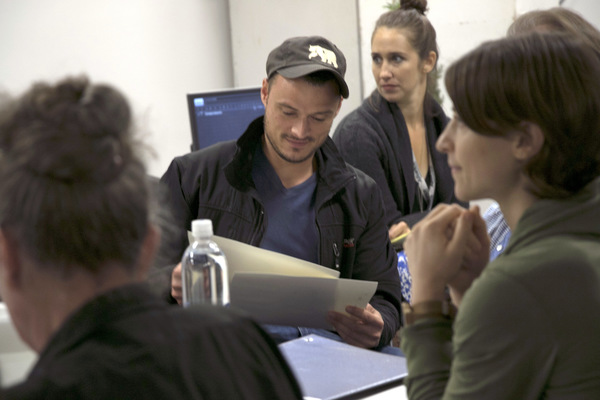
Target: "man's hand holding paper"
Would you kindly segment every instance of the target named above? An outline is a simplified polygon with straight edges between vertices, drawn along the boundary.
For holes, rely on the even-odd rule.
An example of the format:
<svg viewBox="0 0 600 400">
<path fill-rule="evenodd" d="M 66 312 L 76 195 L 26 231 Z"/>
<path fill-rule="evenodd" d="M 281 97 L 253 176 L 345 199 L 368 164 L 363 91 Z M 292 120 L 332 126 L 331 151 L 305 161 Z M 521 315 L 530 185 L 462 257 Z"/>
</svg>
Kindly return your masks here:
<svg viewBox="0 0 600 400">
<path fill-rule="evenodd" d="M 381 320 L 381 315 L 368 304 L 377 287 L 377 282 L 338 278 L 338 272 L 306 261 L 217 236 L 214 239 L 227 257 L 230 283 L 231 303 L 232 307 L 240 308 L 248 313 L 261 323 L 282 325 L 303 326 L 314 328 L 332 329 L 336 328 L 328 318 L 328 313 L 334 311 L 338 314 L 354 320 L 361 318 L 367 326 L 374 326 L 373 321 L 374 317 L 369 313 L 370 318 L 348 312 L 348 307 L 353 310 L 364 310 L 363 306 L 371 308 Z M 362 328 L 360 336 L 364 335 Z"/>
<path fill-rule="evenodd" d="M 340 336 L 346 343 L 365 348 L 372 348 L 377 346 L 380 340 L 380 337 L 384 327 L 384 322 L 380 313 L 369 304 L 364 308 L 352 306 L 347 306 L 345 310 L 349 315 L 334 311 L 330 311 L 328 315 L 328 319 Z"/>
</svg>

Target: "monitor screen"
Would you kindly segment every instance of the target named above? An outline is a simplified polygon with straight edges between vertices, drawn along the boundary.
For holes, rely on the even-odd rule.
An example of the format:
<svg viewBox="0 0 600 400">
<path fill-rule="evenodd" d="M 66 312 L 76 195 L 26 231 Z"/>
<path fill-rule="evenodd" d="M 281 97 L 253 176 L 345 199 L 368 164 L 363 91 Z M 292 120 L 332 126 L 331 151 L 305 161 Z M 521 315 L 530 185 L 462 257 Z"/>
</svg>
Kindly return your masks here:
<svg viewBox="0 0 600 400">
<path fill-rule="evenodd" d="M 239 88 L 186 94 L 190 119 L 192 138 L 192 151 L 207 147 L 218 142 L 238 139 L 246 129 L 252 120 L 264 114 L 264 108 L 260 96 L 260 87 L 253 87 L 249 88 Z"/>
</svg>

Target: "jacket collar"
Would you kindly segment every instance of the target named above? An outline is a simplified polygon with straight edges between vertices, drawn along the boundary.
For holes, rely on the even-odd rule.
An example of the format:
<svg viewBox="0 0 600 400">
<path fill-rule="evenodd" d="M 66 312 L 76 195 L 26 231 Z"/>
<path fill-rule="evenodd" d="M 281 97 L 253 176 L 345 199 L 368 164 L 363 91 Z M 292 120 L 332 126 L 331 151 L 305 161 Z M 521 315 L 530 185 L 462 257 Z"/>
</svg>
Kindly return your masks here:
<svg viewBox="0 0 600 400">
<path fill-rule="evenodd" d="M 34 377 L 39 374 L 44 375 L 47 369 L 53 365 L 54 360 L 62 354 L 68 353 L 71 349 L 86 341 L 89 337 L 95 335 L 102 327 L 127 316 L 144 310 L 169 307 L 161 299 L 154 296 L 145 284 L 135 284 L 125 285 L 102 294 L 91 300 L 73 313 L 50 339 L 41 353 L 37 362 L 30 373 L 30 377 Z"/>
<path fill-rule="evenodd" d="M 394 149 L 398 149 L 403 154 L 399 158 L 409 203 L 409 209 L 413 210 L 416 194 L 417 186 L 414 182 L 414 168 L 409 133 L 402 112 L 396 103 L 391 103 L 384 99 L 378 91 L 374 90 L 370 97 L 363 101 L 368 104 L 367 108 L 375 117 L 385 133 Z M 429 151 L 433 159 L 434 171 L 438 176 L 448 176 L 450 171 L 444 173 L 441 169 L 448 169 L 445 155 L 437 151 L 435 147 L 438 136 L 443 130 L 448 120 L 442 108 L 431 95 L 427 94 L 424 101 L 425 113 L 425 124 Z M 437 184 L 444 184 L 443 181 Z"/>
</svg>

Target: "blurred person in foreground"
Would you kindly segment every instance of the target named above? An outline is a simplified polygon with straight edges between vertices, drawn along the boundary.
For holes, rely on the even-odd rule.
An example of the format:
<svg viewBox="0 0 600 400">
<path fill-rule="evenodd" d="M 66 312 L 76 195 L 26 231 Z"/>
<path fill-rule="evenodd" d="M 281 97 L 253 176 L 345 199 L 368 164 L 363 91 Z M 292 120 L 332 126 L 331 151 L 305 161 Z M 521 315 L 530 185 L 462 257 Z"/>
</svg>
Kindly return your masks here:
<svg viewBox="0 0 600 400">
<path fill-rule="evenodd" d="M 437 148 L 446 154 L 454 178 L 456 196 L 463 201 L 490 197 L 500 205 L 512 234 L 509 244 L 501 256 L 489 264 L 489 239 L 478 209 L 465 210 L 458 206 L 439 206 L 414 228 L 405 244 L 412 275 L 412 305 L 405 304 L 406 327 L 402 331 L 402 348 L 407 356 L 409 375 L 406 382 L 410 399 L 581 399 L 600 398 L 600 295 L 600 143 L 598 136 L 600 129 L 600 60 L 594 50 L 580 39 L 570 35 L 532 33 L 485 43 L 461 58 L 448 69 L 445 80 L 455 111 L 454 117 L 438 141 Z M 444 302 L 446 285 L 458 312 L 453 322 L 452 307 Z"/>
<path fill-rule="evenodd" d="M 227 309 L 216 307 L 185 309 L 170 307 L 142 284 L 159 240 L 158 228 L 150 219 L 150 197 L 145 168 L 137 151 L 140 147 L 135 139 L 130 108 L 124 96 L 112 86 L 90 83 L 85 77 L 64 79 L 56 84 L 37 83 L 22 96 L 6 105 L 0 113 L 0 288 L 14 324 L 21 337 L 39 356 L 27 380 L 4 391 L 4 399 L 112 399 L 119 398 L 186 399 L 301 398 L 299 387 L 274 343 L 254 322 Z"/>
</svg>

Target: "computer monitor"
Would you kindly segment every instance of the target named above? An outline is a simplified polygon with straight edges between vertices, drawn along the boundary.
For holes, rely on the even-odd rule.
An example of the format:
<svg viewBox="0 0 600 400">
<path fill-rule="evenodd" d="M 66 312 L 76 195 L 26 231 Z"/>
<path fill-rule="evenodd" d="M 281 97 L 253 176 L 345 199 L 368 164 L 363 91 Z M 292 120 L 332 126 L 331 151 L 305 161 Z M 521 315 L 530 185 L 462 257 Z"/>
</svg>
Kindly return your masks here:
<svg viewBox="0 0 600 400">
<path fill-rule="evenodd" d="M 244 88 L 223 89 L 215 91 L 191 93 L 187 94 L 187 100 L 190 119 L 192 138 L 192 151 L 201 149 L 222 141 L 234 140 L 240 137 L 252 120 L 264 114 L 264 108 L 260 96 L 260 87 L 248 87 Z"/>
</svg>

